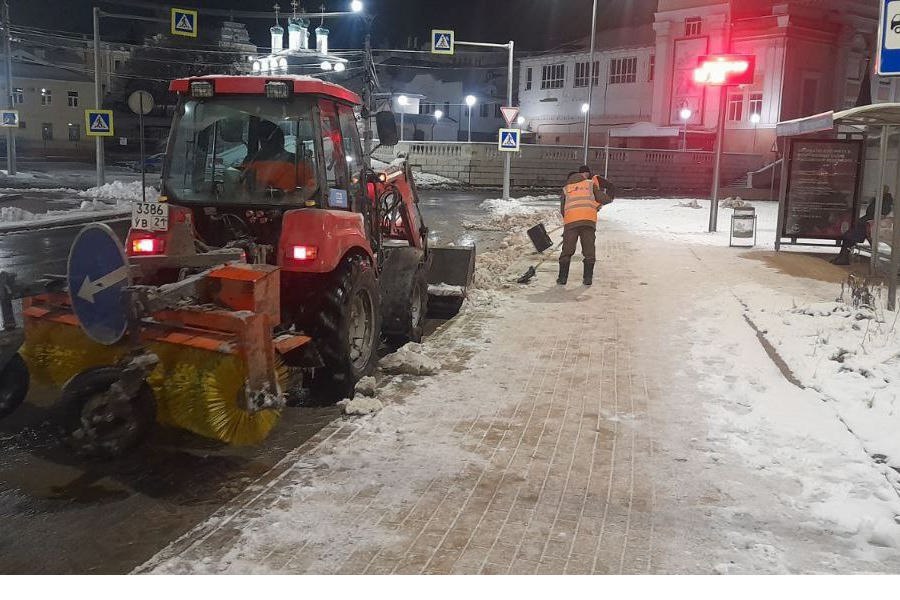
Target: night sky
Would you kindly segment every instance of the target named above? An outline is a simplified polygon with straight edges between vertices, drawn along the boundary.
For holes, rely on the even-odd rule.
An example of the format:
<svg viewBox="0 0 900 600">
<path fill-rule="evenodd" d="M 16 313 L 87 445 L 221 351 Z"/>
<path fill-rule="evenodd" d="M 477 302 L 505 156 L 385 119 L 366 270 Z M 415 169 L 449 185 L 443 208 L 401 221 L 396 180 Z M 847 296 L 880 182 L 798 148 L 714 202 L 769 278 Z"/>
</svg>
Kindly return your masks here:
<svg viewBox="0 0 900 600">
<path fill-rule="evenodd" d="M 530 50 L 549 49 L 563 42 L 588 35 L 592 0 L 365 0 L 368 12 L 376 15 L 374 38 L 377 46 L 405 47 L 409 36 L 420 36 L 420 42 L 426 40 L 432 28 L 448 28 L 457 30 L 459 40 L 503 42 L 513 39 L 520 48 Z M 91 7 L 98 2 L 94 0 L 10 0 L 13 24 L 87 33 L 91 31 Z M 600 0 L 599 23 L 601 27 L 638 22 L 647 22 L 656 5 L 656 0 Z M 271 10 L 274 0 L 180 0 L 175 5 L 251 11 Z M 145 26 L 136 22 L 132 27 L 122 21 L 108 21 L 103 24 L 104 38 L 130 42 L 139 41 Z M 334 47 L 360 47 L 363 28 L 359 25 L 342 26 L 332 21 L 332 38 Z M 262 20 L 246 20 L 253 42 L 261 46 L 269 45 L 267 29 L 272 23 Z M 134 10 L 116 2 L 100 2 L 100 7 L 112 12 L 130 12 Z M 326 0 L 327 10 L 346 10 L 350 0 Z M 310 10 L 320 5 L 322 0 L 301 0 Z M 284 10 L 290 8 L 290 0 L 278 0 Z M 149 14 L 137 9 L 136 14 Z M 165 7 L 169 2 L 160 2 Z"/>
</svg>

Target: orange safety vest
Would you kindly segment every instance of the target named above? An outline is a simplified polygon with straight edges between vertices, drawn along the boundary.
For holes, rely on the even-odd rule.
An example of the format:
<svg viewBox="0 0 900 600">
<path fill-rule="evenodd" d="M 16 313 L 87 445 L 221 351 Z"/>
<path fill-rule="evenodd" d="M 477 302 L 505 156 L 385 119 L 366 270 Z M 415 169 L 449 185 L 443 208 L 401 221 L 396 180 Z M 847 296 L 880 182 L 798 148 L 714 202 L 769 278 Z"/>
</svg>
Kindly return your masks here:
<svg viewBox="0 0 900 600">
<path fill-rule="evenodd" d="M 598 219 L 598 210 L 602 205 L 595 200 L 594 193 L 594 182 L 591 178 L 565 186 L 564 191 L 566 198 L 564 208 L 564 223 L 567 225 L 577 222 L 588 221 L 596 223 Z"/>
<path fill-rule="evenodd" d="M 257 186 L 261 189 L 274 188 L 287 192 L 292 191 L 300 187 L 315 187 L 315 174 L 309 164 L 302 160 L 296 167 L 292 162 L 274 161 L 254 161 L 248 167 L 248 174 L 252 173 L 255 177 Z"/>
</svg>

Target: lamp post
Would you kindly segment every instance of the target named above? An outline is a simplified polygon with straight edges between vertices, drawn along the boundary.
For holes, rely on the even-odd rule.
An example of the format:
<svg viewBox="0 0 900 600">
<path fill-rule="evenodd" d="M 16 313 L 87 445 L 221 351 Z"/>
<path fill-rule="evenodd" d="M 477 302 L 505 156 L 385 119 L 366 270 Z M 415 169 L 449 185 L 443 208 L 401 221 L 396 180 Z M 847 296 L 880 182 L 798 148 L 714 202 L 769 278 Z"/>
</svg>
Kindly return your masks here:
<svg viewBox="0 0 900 600">
<path fill-rule="evenodd" d="M 583 103 L 581 106 L 581 111 L 584 116 L 584 126 L 587 131 L 589 129 L 590 109 L 590 103 Z M 587 164 L 587 153 L 585 153 L 584 158 L 584 164 Z"/>
<path fill-rule="evenodd" d="M 434 141 L 435 135 L 435 128 L 442 118 L 443 118 L 444 114 L 442 110 L 439 109 L 434 112 L 434 122 L 432 130 L 432 141 Z"/>
<path fill-rule="evenodd" d="M 755 154 L 758 138 L 758 126 L 761 120 L 761 115 L 758 113 L 754 113 L 750 115 L 750 120 L 754 127 L 754 136 L 753 151 Z"/>
<path fill-rule="evenodd" d="M 679 115 L 684 124 L 684 134 L 682 147 L 682 151 L 686 153 L 687 147 L 687 143 L 688 123 L 692 116 L 693 116 L 693 112 L 690 108 L 685 106 L 680 110 Z"/>
<path fill-rule="evenodd" d="M 472 128 L 471 125 L 471 110 L 473 106 L 477 103 L 477 98 L 473 95 L 467 95 L 465 99 L 465 103 L 467 107 L 468 117 L 468 135 L 467 140 L 470 144 L 472 140 L 471 137 Z"/>
<path fill-rule="evenodd" d="M 588 160 L 590 127 L 589 113 L 592 104 L 593 96 L 594 82 L 593 84 L 594 74 L 593 69 L 595 52 L 596 30 L 598 6 L 598 0 L 593 0 L 593 6 L 591 28 L 591 45 L 589 55 L 588 68 L 588 100 L 587 104 L 588 108 L 584 127 L 583 154 L 584 163 L 587 164 Z M 599 68 L 598 70 L 598 78 L 599 76 Z"/>
<path fill-rule="evenodd" d="M 397 100 L 398 104 L 401 108 L 401 118 L 400 139 L 401 143 L 404 139 L 405 117 L 406 107 L 409 101 L 408 97 L 404 95 L 400 95 Z"/>
</svg>

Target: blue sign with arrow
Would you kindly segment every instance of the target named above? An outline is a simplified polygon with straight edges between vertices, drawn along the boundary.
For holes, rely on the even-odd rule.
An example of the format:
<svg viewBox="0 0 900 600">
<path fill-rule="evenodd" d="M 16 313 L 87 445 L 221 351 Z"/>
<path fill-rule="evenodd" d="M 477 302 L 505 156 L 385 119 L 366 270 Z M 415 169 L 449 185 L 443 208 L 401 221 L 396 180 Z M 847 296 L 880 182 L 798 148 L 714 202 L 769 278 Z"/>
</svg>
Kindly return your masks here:
<svg viewBox="0 0 900 600">
<path fill-rule="evenodd" d="M 895 76 L 900 75 L 900 0 L 882 0 L 881 9 L 881 18 L 879 28 L 877 64 L 877 74 L 884 76 Z"/>
<path fill-rule="evenodd" d="M 69 254 L 67 279 L 73 311 L 86 335 L 96 342 L 110 346 L 121 340 L 127 330 L 128 315 L 123 290 L 132 283 L 128 261 L 121 243 L 111 228 L 104 224 L 91 224 L 81 230 L 73 243 Z"/>
</svg>

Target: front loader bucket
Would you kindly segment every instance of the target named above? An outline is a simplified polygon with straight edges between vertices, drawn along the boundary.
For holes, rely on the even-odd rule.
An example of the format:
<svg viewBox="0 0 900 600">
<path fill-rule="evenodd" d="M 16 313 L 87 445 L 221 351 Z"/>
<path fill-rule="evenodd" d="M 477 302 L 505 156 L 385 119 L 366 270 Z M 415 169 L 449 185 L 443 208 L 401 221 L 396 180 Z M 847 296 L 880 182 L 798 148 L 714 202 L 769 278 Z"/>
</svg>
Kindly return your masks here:
<svg viewBox="0 0 900 600">
<path fill-rule="evenodd" d="M 428 275 L 429 293 L 428 317 L 432 318 L 445 319 L 451 318 L 459 312 L 473 282 L 475 266 L 476 248 L 472 247 L 439 247 L 430 249 L 431 261 Z"/>
</svg>

